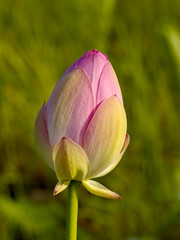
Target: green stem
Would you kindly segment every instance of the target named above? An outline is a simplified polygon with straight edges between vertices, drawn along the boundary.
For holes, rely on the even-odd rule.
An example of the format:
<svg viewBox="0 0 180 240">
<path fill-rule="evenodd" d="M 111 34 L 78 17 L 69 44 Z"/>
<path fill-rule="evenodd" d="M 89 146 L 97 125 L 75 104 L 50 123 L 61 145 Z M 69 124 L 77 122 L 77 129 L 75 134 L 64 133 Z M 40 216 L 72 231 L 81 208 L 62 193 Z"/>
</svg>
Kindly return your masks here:
<svg viewBox="0 0 180 240">
<path fill-rule="evenodd" d="M 78 208 L 78 204 L 79 186 L 79 182 L 75 181 L 71 181 L 71 182 L 68 188 L 68 200 L 67 213 L 66 230 L 66 240 L 76 240 L 77 238 L 77 226 Z"/>
</svg>

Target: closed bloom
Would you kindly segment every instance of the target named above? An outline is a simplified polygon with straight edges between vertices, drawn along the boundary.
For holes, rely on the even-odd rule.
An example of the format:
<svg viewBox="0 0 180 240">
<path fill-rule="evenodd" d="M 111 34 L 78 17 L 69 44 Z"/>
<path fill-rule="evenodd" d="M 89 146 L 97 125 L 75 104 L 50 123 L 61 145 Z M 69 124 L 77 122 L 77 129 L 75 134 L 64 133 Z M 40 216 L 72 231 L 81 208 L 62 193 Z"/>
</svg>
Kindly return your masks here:
<svg viewBox="0 0 180 240">
<path fill-rule="evenodd" d="M 52 93 L 47 104 L 44 103 L 37 116 L 34 129 L 35 140 L 37 147 L 50 166 L 55 170 L 58 180 L 57 184 L 54 191 L 54 195 L 64 190 L 70 184 L 71 180 L 81 181 L 85 188 L 90 192 L 99 196 L 115 199 L 120 198 L 119 195 L 111 191 L 98 182 L 90 179 L 104 176 L 117 166 L 120 160 L 129 143 L 129 136 L 127 133 L 127 121 L 121 92 L 116 75 L 112 66 L 105 55 L 95 50 L 87 52 L 68 69 L 59 80 Z"/>
</svg>

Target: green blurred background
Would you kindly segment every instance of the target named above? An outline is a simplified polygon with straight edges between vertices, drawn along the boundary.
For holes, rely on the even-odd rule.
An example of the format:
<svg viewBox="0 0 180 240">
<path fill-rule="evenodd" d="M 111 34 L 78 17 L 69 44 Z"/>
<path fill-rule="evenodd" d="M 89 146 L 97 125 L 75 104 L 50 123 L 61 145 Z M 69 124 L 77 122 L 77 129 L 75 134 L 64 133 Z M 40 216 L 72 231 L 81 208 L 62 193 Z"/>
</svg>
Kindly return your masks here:
<svg viewBox="0 0 180 240">
<path fill-rule="evenodd" d="M 55 197 L 51 195 L 57 180 L 55 174 L 40 157 L 35 148 L 33 136 L 33 128 L 36 115 L 45 100 L 47 101 L 56 83 L 65 70 L 77 59 L 87 51 L 95 48 L 107 55 L 117 74 L 122 90 L 128 121 L 128 132 L 131 137 L 131 142 L 120 164 L 108 175 L 98 180 L 109 188 L 119 193 L 122 197 L 121 201 L 103 199 L 90 194 L 81 186 L 80 193 L 78 231 L 78 239 L 125 240 L 180 240 L 180 129 L 179 125 L 180 103 L 180 0 L 146 0 L 142 1 L 94 0 L 59 1 L 39 0 L 35 1 L 31 0 L 0 0 L 0 7 L 0 179 L 0 240 L 55 240 L 64 239 L 65 233 L 67 190 Z"/>
</svg>

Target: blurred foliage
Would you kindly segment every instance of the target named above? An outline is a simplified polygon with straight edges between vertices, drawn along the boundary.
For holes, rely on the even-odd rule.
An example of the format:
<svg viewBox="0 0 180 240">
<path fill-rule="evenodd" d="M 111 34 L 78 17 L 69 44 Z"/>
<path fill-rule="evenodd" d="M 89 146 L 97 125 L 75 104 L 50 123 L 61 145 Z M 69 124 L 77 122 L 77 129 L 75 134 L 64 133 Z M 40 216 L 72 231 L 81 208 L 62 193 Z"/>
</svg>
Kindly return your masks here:
<svg viewBox="0 0 180 240">
<path fill-rule="evenodd" d="M 77 59 L 83 55 L 85 51 L 96 48 L 106 54 L 114 67 L 122 89 L 128 120 L 128 131 L 131 137 L 131 142 L 122 161 L 114 171 L 99 181 L 122 195 L 122 200 L 118 201 L 103 199 L 89 194 L 85 189 L 81 188 L 80 195 L 78 233 L 79 239 L 90 240 L 94 239 L 109 240 L 115 239 L 136 240 L 180 240 L 180 129 L 179 125 L 180 108 L 180 0 L 146 0 L 142 1 L 94 0 L 60 1 L 36 0 L 0 0 L 0 155 L 0 231 L 2 240 L 32 240 L 40 239 L 49 240 L 64 239 L 66 214 L 67 190 L 55 198 L 51 194 L 57 181 L 54 173 L 41 159 L 35 149 L 33 137 L 33 127 L 36 115 L 44 100 L 48 100 L 51 92 L 57 81 L 66 69 Z"/>
</svg>

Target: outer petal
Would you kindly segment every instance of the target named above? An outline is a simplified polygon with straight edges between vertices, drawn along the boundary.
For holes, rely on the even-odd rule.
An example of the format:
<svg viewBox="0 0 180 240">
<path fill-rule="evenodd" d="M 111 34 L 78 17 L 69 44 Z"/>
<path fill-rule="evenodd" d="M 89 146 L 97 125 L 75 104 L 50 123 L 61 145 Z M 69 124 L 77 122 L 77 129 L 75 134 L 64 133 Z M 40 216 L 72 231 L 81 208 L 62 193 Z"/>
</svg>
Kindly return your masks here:
<svg viewBox="0 0 180 240">
<path fill-rule="evenodd" d="M 64 136 L 68 137 L 74 141 L 81 145 L 83 136 L 89 120 L 90 115 L 94 107 L 92 89 L 91 84 L 87 76 L 82 68 L 78 67 L 63 75 L 57 84 L 50 97 L 47 107 L 47 123 L 50 141 L 53 148 L 59 140 Z"/>
<path fill-rule="evenodd" d="M 53 151 L 53 157 L 55 169 L 58 179 L 62 181 L 70 180 L 74 179 L 80 181 L 84 179 L 87 174 L 89 170 L 89 162 L 86 154 L 82 148 L 77 144 L 71 140 L 65 137 L 63 137 L 58 143 L 55 147 Z"/>
<path fill-rule="evenodd" d="M 86 180 L 82 181 L 82 183 L 87 190 L 93 194 L 94 194 L 101 197 L 113 199 L 119 199 L 121 198 L 117 193 L 113 192 L 107 188 L 105 187 L 101 184 L 93 180 Z"/>
<path fill-rule="evenodd" d="M 127 125 L 125 110 L 120 101 L 116 96 L 113 96 L 101 103 L 97 109 L 87 129 L 84 136 L 84 149 L 87 154 L 88 158 L 90 162 L 91 169 L 89 174 L 88 174 L 87 178 L 92 178 L 98 176 L 106 168 L 110 165 L 121 150 L 125 140 Z"/>
<path fill-rule="evenodd" d="M 96 104 L 98 104 L 103 101 L 103 100 L 108 98 L 114 95 L 115 95 L 119 98 L 123 105 L 123 101 L 121 92 L 117 77 L 115 72 L 110 62 L 108 61 L 104 67 L 101 74 L 99 82 L 98 90 L 97 91 L 97 95 Z"/>
<path fill-rule="evenodd" d="M 65 190 L 69 185 L 71 181 L 70 180 L 68 181 L 62 181 L 64 182 L 60 181 L 56 184 L 53 194 L 54 195 L 56 195 L 61 192 Z"/>
<path fill-rule="evenodd" d="M 115 168 L 121 159 L 125 151 L 129 144 L 130 140 L 130 138 L 128 134 L 126 134 L 126 136 L 123 147 L 122 147 L 121 151 L 109 165 L 110 166 L 105 166 L 107 167 L 103 170 L 97 175 L 95 176 L 97 177 L 101 177 L 107 174 Z"/>
<path fill-rule="evenodd" d="M 51 146 L 49 142 L 49 138 L 48 133 L 46 119 L 46 103 L 44 103 L 38 114 L 36 118 L 34 129 L 34 134 L 35 142 L 39 152 L 41 153 L 44 158 L 53 169 L 52 153 L 52 149 Z"/>
</svg>

